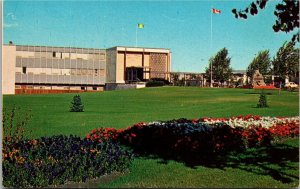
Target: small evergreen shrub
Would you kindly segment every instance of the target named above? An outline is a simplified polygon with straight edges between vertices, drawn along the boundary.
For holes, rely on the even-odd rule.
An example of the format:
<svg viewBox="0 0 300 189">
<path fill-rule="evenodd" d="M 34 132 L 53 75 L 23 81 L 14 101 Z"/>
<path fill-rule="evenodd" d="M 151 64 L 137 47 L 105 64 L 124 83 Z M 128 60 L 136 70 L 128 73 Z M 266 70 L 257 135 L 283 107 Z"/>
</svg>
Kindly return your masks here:
<svg viewBox="0 0 300 189">
<path fill-rule="evenodd" d="M 83 112 L 84 110 L 84 105 L 82 103 L 80 95 L 76 95 L 73 97 L 73 101 L 71 103 L 70 112 Z"/>
<path fill-rule="evenodd" d="M 258 108 L 264 108 L 268 107 L 267 103 L 267 99 L 266 94 L 262 91 L 259 98 L 259 101 L 257 105 Z"/>
</svg>

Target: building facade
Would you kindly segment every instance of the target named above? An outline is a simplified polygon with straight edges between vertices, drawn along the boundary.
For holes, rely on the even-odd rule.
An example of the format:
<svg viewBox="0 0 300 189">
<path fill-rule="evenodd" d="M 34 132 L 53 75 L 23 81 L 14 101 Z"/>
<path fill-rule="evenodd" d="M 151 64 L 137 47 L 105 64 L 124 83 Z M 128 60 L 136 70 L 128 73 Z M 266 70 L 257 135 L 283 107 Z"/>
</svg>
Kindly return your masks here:
<svg viewBox="0 0 300 189">
<path fill-rule="evenodd" d="M 166 49 L 142 48 L 120 47 L 115 47 L 108 49 L 77 48 L 69 47 L 27 46 L 10 44 L 1 46 L 3 50 L 2 67 L 2 94 L 9 94 L 32 93 L 54 93 L 92 91 L 103 91 L 111 85 L 121 85 L 143 81 L 158 77 L 166 79 L 170 78 L 169 74 L 171 65 L 170 50 Z"/>
<path fill-rule="evenodd" d="M 112 84 L 116 83 L 120 84 L 125 83 L 130 83 L 135 82 L 146 81 L 152 78 L 161 78 L 166 80 L 170 80 L 171 61 L 170 50 L 166 49 L 143 48 L 121 47 L 114 47 L 107 50 L 107 74 L 106 83 L 108 84 L 112 83 Z"/>
<path fill-rule="evenodd" d="M 193 86 L 204 87 L 206 83 L 205 74 L 203 73 L 184 72 L 183 72 L 172 72 L 170 78 L 171 78 L 170 81 L 174 86 Z"/>
</svg>

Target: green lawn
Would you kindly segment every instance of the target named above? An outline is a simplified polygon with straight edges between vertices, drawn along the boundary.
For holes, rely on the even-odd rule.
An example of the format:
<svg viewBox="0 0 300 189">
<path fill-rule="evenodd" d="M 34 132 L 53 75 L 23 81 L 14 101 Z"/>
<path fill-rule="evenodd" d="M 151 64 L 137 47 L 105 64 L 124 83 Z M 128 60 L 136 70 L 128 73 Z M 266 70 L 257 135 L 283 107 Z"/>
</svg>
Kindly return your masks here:
<svg viewBox="0 0 300 189">
<path fill-rule="evenodd" d="M 73 134 L 83 136 L 94 128 L 101 127 L 125 128 L 135 123 L 143 121 L 168 120 L 178 118 L 198 118 L 206 116 L 217 117 L 226 117 L 250 114 L 270 116 L 295 116 L 299 114 L 299 93 L 295 92 L 281 92 L 280 96 L 277 91 L 273 91 L 267 97 L 270 108 L 255 109 L 259 96 L 258 91 L 243 89 L 219 89 L 183 87 L 165 87 L 161 88 L 148 88 L 135 90 L 117 91 L 113 91 L 97 93 L 80 93 L 85 107 L 85 112 L 79 113 L 69 112 L 70 103 L 75 94 L 24 95 L 4 96 L 4 108 L 10 108 L 14 105 L 21 108 L 23 111 L 31 109 L 32 118 L 28 126 L 33 130 L 34 137 L 55 135 L 58 134 Z"/>
<path fill-rule="evenodd" d="M 299 184 L 299 179 L 298 146 L 299 148 L 298 140 L 291 140 L 282 145 L 278 145 L 270 149 L 260 148 L 262 149 L 251 149 L 242 154 L 236 156 L 232 156 L 227 160 L 227 164 L 225 166 L 215 167 L 211 167 L 204 165 L 199 166 L 195 168 L 187 167 L 183 164 L 172 160 L 165 162 L 159 159 L 139 158 L 135 159 L 131 168 L 131 173 L 118 178 L 110 182 L 98 185 L 101 187 L 105 188 L 136 187 L 134 188 L 154 187 L 161 187 L 190 188 L 194 187 L 198 188 L 202 187 L 207 188 L 222 188 L 220 187 L 231 188 L 237 187 L 240 188 L 244 187 L 251 188 L 288 188 L 297 187 Z"/>
<path fill-rule="evenodd" d="M 256 109 L 260 90 L 244 89 L 201 88 L 187 87 L 163 87 L 161 88 L 148 88 L 135 90 L 115 91 L 96 93 L 80 93 L 86 111 L 82 113 L 69 113 L 70 102 L 75 94 L 27 95 L 4 96 L 3 103 L 5 108 L 9 109 L 15 105 L 23 111 L 31 109 L 32 118 L 28 126 L 33 130 L 33 137 L 47 136 L 61 134 L 72 134 L 83 136 L 94 128 L 103 127 L 125 128 L 141 121 L 169 120 L 179 118 L 198 118 L 206 116 L 213 117 L 226 117 L 249 114 L 269 116 L 299 116 L 299 93 L 282 91 L 280 95 L 277 91 L 266 91 L 269 108 Z M 109 182 L 100 185 L 104 187 L 294 187 L 298 186 L 298 165 L 298 140 L 290 140 L 282 146 L 278 146 L 271 152 L 267 149 L 261 149 L 259 154 L 250 151 L 238 156 L 233 156 L 223 168 L 203 165 L 193 168 L 188 167 L 181 163 L 173 161 L 163 162 L 159 159 L 143 158 L 136 158 L 131 167 L 131 172 Z M 274 161 L 270 156 L 274 156 L 274 160 L 280 159 L 280 161 Z M 287 154 L 294 154 L 293 157 Z"/>
</svg>

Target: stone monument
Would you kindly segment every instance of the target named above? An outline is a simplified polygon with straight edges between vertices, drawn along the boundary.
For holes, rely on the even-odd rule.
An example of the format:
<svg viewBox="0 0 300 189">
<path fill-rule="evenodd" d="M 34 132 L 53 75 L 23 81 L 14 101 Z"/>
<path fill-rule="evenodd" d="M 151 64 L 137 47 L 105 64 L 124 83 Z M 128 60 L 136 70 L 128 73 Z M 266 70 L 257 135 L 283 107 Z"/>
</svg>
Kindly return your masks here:
<svg viewBox="0 0 300 189">
<path fill-rule="evenodd" d="M 266 86 L 265 82 L 264 81 L 263 75 L 258 71 L 260 70 L 255 70 L 255 72 L 252 77 L 252 85 L 253 87 L 262 86 Z"/>
</svg>

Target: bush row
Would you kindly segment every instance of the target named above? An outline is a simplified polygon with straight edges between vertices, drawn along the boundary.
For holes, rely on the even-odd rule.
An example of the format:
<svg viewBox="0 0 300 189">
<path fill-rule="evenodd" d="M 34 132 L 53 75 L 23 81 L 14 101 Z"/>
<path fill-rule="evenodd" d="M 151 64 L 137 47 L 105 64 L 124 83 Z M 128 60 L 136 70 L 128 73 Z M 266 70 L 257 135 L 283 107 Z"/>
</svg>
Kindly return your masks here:
<svg viewBox="0 0 300 189">
<path fill-rule="evenodd" d="M 3 152 L 3 185 L 6 187 L 46 187 L 50 185 L 58 185 L 63 184 L 67 181 L 74 181 L 78 182 L 97 177 L 116 171 L 122 172 L 127 169 L 132 159 L 132 154 L 116 143 L 109 141 L 100 143 L 95 141 L 74 136 L 68 136 L 58 135 L 60 136 L 44 137 L 34 140 L 25 140 L 18 142 L 4 141 Z"/>
<path fill-rule="evenodd" d="M 170 83 L 169 81 L 162 78 L 152 78 L 151 80 L 146 83 L 146 87 L 156 87 L 160 86 L 169 85 Z"/>
<path fill-rule="evenodd" d="M 146 83 L 146 87 L 155 87 L 164 86 L 164 82 L 162 81 L 149 81 Z"/>
</svg>

